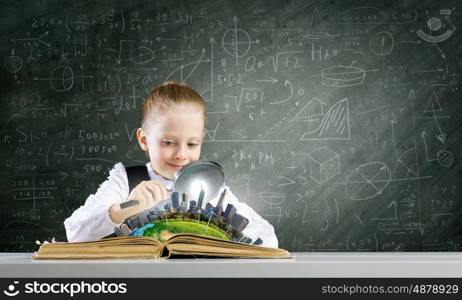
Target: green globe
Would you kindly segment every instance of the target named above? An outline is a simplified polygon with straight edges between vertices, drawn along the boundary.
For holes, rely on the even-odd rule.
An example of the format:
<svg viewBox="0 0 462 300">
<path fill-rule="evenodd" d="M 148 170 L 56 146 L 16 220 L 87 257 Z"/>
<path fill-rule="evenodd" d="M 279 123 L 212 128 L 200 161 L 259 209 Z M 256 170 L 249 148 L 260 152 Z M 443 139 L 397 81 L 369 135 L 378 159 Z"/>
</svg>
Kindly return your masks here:
<svg viewBox="0 0 462 300">
<path fill-rule="evenodd" d="M 155 226 L 149 228 L 144 231 L 143 235 L 153 237 L 157 239 L 162 242 L 168 240 L 172 235 L 180 233 L 189 233 L 203 235 L 218 238 L 225 240 L 231 240 L 231 237 L 227 235 L 225 231 L 211 224 L 208 224 L 203 221 L 181 220 L 173 219 L 167 220 L 161 220 L 151 223 Z"/>
</svg>

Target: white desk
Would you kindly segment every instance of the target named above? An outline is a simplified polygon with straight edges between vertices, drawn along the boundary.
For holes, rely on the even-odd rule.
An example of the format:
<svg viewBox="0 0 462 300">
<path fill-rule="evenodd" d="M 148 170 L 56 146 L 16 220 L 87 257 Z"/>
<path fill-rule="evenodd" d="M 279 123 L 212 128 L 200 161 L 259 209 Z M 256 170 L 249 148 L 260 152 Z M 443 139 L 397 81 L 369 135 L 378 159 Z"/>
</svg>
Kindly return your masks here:
<svg viewBox="0 0 462 300">
<path fill-rule="evenodd" d="M 31 260 L 31 253 L 0 253 L 0 278 L 12 277 L 19 278 L 113 278 L 159 277 L 267 277 L 345 277 L 415 277 L 419 278 L 430 277 L 462 277 L 462 253 L 315 253 L 294 252 L 294 259 L 168 259 L 148 260 L 144 259 L 128 260 Z"/>
</svg>

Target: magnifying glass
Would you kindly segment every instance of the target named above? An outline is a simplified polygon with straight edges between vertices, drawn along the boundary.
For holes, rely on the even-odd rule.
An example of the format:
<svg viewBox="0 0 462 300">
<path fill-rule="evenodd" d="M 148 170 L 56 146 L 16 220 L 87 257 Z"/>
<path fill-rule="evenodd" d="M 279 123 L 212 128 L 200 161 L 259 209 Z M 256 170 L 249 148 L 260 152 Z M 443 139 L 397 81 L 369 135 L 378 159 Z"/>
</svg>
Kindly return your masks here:
<svg viewBox="0 0 462 300">
<path fill-rule="evenodd" d="M 225 186 L 225 176 L 222 168 L 217 162 L 202 160 L 198 160 L 189 163 L 182 167 L 177 173 L 174 178 L 174 182 L 172 191 L 177 192 L 179 196 L 185 194 L 191 197 L 203 197 L 202 200 L 205 204 L 219 195 L 223 190 Z M 132 200 L 121 203 L 120 206 L 123 209 L 139 204 L 139 200 Z"/>
</svg>

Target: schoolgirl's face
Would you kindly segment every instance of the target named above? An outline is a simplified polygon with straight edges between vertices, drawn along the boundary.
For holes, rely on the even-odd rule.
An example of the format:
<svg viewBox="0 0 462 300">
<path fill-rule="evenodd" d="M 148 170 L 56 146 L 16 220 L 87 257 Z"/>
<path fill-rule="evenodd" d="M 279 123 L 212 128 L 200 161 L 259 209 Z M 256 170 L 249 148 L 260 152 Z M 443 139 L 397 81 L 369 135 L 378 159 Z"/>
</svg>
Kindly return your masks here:
<svg viewBox="0 0 462 300">
<path fill-rule="evenodd" d="M 140 128 L 137 133 L 138 140 L 141 148 L 149 153 L 152 167 L 155 172 L 168 179 L 173 179 L 175 175 L 181 167 L 190 162 L 198 160 L 200 157 L 202 143 L 204 136 L 204 122 L 203 111 L 198 105 L 190 104 L 177 104 L 163 112 L 156 110 L 153 111 L 150 118 L 152 120 L 149 124 L 148 128 L 144 129 Z"/>
</svg>

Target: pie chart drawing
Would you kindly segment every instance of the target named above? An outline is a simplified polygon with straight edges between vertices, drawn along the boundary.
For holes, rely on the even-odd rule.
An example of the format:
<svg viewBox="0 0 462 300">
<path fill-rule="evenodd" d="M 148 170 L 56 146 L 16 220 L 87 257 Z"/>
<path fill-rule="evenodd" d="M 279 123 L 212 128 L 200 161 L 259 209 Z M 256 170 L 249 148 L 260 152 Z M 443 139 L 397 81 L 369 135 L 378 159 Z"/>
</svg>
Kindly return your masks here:
<svg viewBox="0 0 462 300">
<path fill-rule="evenodd" d="M 140 64 L 140 65 L 148 63 L 152 61 L 155 57 L 155 52 L 149 48 L 144 46 L 141 46 L 136 49 L 132 50 L 129 55 L 129 57 L 130 61 L 136 64 Z"/>
<path fill-rule="evenodd" d="M 391 175 L 389 167 L 385 163 L 379 162 L 372 162 L 361 165 L 349 174 L 346 185 L 346 192 L 350 200 L 357 201 L 370 199 L 382 194 L 383 190 L 387 187 L 391 179 Z"/>
<path fill-rule="evenodd" d="M 364 82 L 365 76 L 366 74 L 364 70 L 360 68 L 352 66 L 345 66 L 339 65 L 335 66 L 326 68 L 321 71 L 321 84 L 326 86 L 337 87 L 350 87 L 360 85 Z"/>
</svg>

